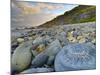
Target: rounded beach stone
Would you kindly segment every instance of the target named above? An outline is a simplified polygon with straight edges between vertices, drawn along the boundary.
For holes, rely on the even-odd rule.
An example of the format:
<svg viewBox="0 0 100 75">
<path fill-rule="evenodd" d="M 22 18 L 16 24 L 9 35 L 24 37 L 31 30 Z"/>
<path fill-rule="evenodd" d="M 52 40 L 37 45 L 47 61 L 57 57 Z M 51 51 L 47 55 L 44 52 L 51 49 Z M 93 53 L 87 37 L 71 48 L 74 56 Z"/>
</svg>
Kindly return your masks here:
<svg viewBox="0 0 100 75">
<path fill-rule="evenodd" d="M 84 38 L 82 38 L 77 42 L 81 43 L 85 43 L 86 41 L 86 39 Z"/>
<path fill-rule="evenodd" d="M 82 36 L 79 36 L 78 35 L 77 40 L 83 39 L 81 38 L 85 38 Z"/>
<path fill-rule="evenodd" d="M 45 53 L 49 56 L 54 56 L 55 57 L 57 53 L 61 50 L 62 47 L 58 39 L 55 40 L 49 44 L 47 50 L 46 48 Z"/>
<path fill-rule="evenodd" d="M 47 63 L 47 61 L 49 65 L 50 64 L 54 61 L 56 55 L 61 49 L 62 48 L 60 44 L 59 40 L 56 39 L 56 40 L 51 43 L 46 50 L 45 50 L 39 54 L 33 59 L 32 64 L 33 67 L 40 67 Z M 49 58 L 50 56 L 50 60 Z M 51 57 L 52 57 L 52 58 L 51 59 Z M 41 61 L 41 59 L 42 59 L 42 60 Z"/>
<path fill-rule="evenodd" d="M 28 40 L 32 40 L 34 38 L 32 37 L 28 37 Z"/>
<path fill-rule="evenodd" d="M 74 37 L 70 36 L 71 37 L 67 37 L 68 41 L 74 43 L 78 42 L 76 41 L 78 40 Z"/>
<path fill-rule="evenodd" d="M 67 36 L 66 32 L 62 31 L 60 34 L 61 36 L 65 36 L 66 37 Z"/>
<path fill-rule="evenodd" d="M 56 71 L 67 71 L 82 70 L 95 69 L 96 67 L 96 48 L 90 44 L 82 43 L 81 44 L 77 43 L 75 44 L 71 44 L 64 47 L 57 55 L 55 59 L 55 64 L 54 62 L 55 70 Z"/>
<path fill-rule="evenodd" d="M 40 67 L 44 65 L 47 61 L 48 60 L 48 56 L 44 53 L 43 52 L 39 54 L 32 60 L 32 67 Z"/>
<path fill-rule="evenodd" d="M 32 45 L 31 46 L 32 42 L 33 41 L 27 41 L 29 42 L 25 42 L 21 44 L 21 45 L 16 48 L 12 56 L 11 60 L 11 64 L 12 70 L 18 71 L 18 72 L 22 71 L 28 67 L 31 62 L 31 57 L 32 55 L 30 49 Z"/>
<path fill-rule="evenodd" d="M 56 37 L 56 40 L 57 38 L 60 42 L 62 46 L 64 46 L 68 44 L 68 40 L 66 39 L 66 35 L 62 34 L 63 35 L 60 34 L 59 36 L 58 34 L 54 37 Z"/>
<path fill-rule="evenodd" d="M 37 56 L 39 53 L 35 50 L 31 50 L 31 52 L 33 56 Z"/>
<path fill-rule="evenodd" d="M 33 46 L 34 44 L 38 45 L 43 43 L 43 38 L 41 37 L 37 37 L 33 42 Z"/>
<path fill-rule="evenodd" d="M 24 39 L 23 38 L 19 38 L 18 37 L 17 42 L 20 43 L 24 42 Z"/>
</svg>

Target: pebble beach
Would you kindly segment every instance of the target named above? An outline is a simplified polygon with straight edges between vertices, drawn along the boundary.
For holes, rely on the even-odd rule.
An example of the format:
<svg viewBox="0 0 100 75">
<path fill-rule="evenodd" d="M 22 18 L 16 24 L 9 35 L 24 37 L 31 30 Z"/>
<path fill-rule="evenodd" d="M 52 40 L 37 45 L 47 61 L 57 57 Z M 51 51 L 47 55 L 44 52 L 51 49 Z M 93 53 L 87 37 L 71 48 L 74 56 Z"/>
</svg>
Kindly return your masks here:
<svg viewBox="0 0 100 75">
<path fill-rule="evenodd" d="M 86 23 L 72 24 L 64 25 L 54 26 L 50 28 L 19 28 L 11 29 L 11 70 L 12 74 L 25 74 L 36 73 L 53 72 L 66 71 L 83 70 L 95 69 L 96 67 L 96 23 L 94 22 L 90 22 Z"/>
</svg>

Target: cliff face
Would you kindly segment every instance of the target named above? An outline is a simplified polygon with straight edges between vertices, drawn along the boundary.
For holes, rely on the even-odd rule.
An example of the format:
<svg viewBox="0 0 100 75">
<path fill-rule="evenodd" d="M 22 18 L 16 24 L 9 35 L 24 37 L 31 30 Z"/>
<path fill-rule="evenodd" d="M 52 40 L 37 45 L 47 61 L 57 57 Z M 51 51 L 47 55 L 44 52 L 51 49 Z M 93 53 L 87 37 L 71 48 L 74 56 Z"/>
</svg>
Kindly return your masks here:
<svg viewBox="0 0 100 75">
<path fill-rule="evenodd" d="M 40 27 L 51 27 L 57 25 L 63 25 L 67 24 L 80 23 L 89 22 L 96 21 L 96 6 L 90 6 L 84 5 L 80 5 L 71 10 L 66 12 L 62 15 L 58 16 L 52 20 L 45 23 L 39 26 Z"/>
</svg>

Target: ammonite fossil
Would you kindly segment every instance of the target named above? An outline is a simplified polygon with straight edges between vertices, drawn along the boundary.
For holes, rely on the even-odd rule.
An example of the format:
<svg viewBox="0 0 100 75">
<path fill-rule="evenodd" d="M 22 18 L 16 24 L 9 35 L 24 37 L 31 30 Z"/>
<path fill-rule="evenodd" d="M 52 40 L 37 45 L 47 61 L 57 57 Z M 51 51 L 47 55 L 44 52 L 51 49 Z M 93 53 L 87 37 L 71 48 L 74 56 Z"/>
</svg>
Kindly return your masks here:
<svg viewBox="0 0 100 75">
<path fill-rule="evenodd" d="M 57 55 L 55 59 L 55 64 L 54 62 L 55 70 L 56 71 L 71 71 L 80 70 L 84 70 L 95 69 L 96 67 L 96 49 L 94 45 L 87 43 L 88 44 L 84 43 L 81 44 L 77 43 L 75 44 L 71 44 L 64 47 L 62 49 Z"/>
</svg>

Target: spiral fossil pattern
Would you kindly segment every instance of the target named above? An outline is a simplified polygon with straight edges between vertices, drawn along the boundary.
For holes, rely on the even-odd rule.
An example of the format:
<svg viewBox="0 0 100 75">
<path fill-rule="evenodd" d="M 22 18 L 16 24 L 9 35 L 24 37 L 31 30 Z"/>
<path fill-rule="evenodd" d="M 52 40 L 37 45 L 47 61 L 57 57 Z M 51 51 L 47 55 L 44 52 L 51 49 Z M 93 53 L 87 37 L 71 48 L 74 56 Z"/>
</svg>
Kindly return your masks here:
<svg viewBox="0 0 100 75">
<path fill-rule="evenodd" d="M 96 67 L 96 52 L 95 47 L 89 44 L 83 44 L 85 43 L 81 44 L 78 43 L 74 44 L 73 44 L 65 46 L 57 55 L 55 61 L 55 70 L 58 71 L 69 71 L 78 70 L 82 70 L 95 69 Z"/>
</svg>

